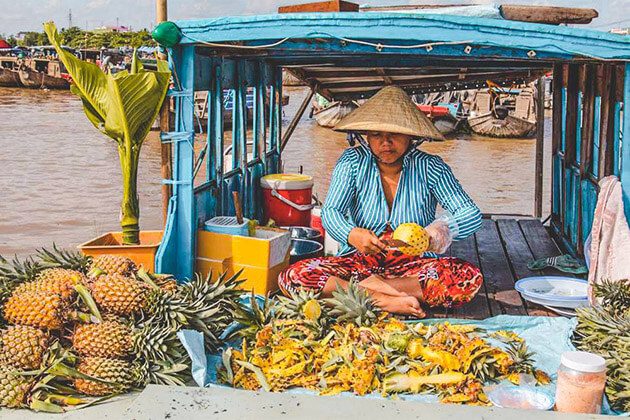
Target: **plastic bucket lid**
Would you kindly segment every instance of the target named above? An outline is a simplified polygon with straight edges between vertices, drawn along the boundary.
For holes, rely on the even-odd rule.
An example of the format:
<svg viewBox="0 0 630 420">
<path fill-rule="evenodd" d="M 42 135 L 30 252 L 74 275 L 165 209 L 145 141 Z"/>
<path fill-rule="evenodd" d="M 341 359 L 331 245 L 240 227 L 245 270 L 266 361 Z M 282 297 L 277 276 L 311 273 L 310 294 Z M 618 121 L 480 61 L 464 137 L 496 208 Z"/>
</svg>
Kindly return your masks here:
<svg viewBox="0 0 630 420">
<path fill-rule="evenodd" d="M 594 373 L 602 372 L 606 370 L 606 362 L 604 358 L 598 355 L 592 353 L 581 351 L 571 351 L 565 352 L 561 355 L 561 364 L 570 369 L 581 372 Z"/>
<path fill-rule="evenodd" d="M 260 183 L 262 188 L 284 190 L 299 190 L 312 188 L 313 184 L 313 179 L 311 176 L 300 174 L 273 174 L 262 177 Z"/>
</svg>

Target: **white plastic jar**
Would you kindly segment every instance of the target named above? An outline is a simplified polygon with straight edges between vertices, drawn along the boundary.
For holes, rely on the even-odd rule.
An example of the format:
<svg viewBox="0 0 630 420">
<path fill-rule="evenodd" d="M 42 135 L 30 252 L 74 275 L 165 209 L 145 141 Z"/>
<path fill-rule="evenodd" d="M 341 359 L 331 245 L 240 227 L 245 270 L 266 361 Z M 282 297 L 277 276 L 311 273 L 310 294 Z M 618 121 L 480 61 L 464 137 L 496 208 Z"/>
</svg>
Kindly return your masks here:
<svg viewBox="0 0 630 420">
<path fill-rule="evenodd" d="M 555 407 L 557 411 L 565 412 L 597 414 L 601 413 L 602 402 L 606 379 L 606 362 L 601 356 L 583 351 L 564 352 L 561 357 L 561 364 L 558 370 Z"/>
</svg>

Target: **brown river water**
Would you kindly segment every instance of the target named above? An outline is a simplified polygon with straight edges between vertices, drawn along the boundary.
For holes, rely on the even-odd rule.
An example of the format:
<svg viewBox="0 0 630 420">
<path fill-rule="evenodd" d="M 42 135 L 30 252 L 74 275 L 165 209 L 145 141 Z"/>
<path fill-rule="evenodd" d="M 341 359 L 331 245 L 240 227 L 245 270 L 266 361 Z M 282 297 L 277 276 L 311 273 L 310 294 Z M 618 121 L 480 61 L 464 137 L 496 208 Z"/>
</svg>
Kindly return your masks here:
<svg viewBox="0 0 630 420">
<path fill-rule="evenodd" d="M 96 130 L 84 116 L 80 100 L 68 92 L 0 88 L 0 254 L 6 256 L 26 256 L 37 248 L 55 243 L 63 247 L 73 247 L 104 232 L 118 229 L 119 206 L 121 191 L 118 155 L 114 142 Z M 529 215 L 533 212 L 535 140 L 531 139 L 493 139 L 463 134 L 443 142 L 425 143 L 420 148 L 426 152 L 440 155 L 449 164 L 460 181 L 484 213 L 519 214 Z M 302 165 L 304 173 L 312 175 L 315 181 L 314 191 L 322 200 L 325 196 L 335 162 L 347 145 L 345 135 L 319 126 L 305 114 L 283 154 L 285 172 L 296 172 Z M 139 184 L 142 229 L 161 229 L 161 213 L 160 149 L 156 134 L 152 133 L 144 143 L 140 165 Z M 291 103 L 285 108 L 284 125 L 289 123 L 305 94 L 301 88 L 287 88 Z M 548 212 L 548 187 L 550 142 L 546 141 L 544 176 L 545 213 Z M 546 137 L 550 136 L 550 120 L 546 117 L 545 126 Z"/>
</svg>

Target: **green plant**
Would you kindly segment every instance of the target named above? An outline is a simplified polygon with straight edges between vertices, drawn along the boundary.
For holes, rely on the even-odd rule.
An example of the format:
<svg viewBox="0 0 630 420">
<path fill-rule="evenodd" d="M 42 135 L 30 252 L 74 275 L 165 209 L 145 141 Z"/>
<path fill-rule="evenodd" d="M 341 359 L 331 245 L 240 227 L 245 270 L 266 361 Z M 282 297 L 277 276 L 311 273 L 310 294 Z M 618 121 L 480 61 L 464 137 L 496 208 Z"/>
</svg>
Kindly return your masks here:
<svg viewBox="0 0 630 420">
<path fill-rule="evenodd" d="M 113 75 L 104 72 L 94 64 L 82 61 L 69 52 L 61 48 L 61 38 L 53 22 L 48 22 L 44 26 L 47 35 L 73 80 L 71 91 L 81 98 L 86 116 L 94 126 L 109 137 L 117 142 L 123 182 L 123 195 L 121 207 L 121 225 L 123 233 L 123 244 L 139 244 L 139 207 L 137 191 L 137 177 L 140 151 L 142 144 L 154 121 L 166 96 L 170 80 L 170 72 L 165 62 L 158 60 L 158 71 L 145 70 L 134 52 L 130 71 L 123 71 Z"/>
</svg>

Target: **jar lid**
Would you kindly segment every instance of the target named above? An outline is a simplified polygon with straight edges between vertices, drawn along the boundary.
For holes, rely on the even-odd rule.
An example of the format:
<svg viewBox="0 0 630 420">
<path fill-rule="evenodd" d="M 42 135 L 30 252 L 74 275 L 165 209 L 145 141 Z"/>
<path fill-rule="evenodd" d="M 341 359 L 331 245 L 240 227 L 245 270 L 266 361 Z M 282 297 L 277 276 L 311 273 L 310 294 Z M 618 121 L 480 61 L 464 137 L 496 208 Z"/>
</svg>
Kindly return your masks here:
<svg viewBox="0 0 630 420">
<path fill-rule="evenodd" d="M 261 178 L 260 183 L 263 188 L 285 190 L 298 190 L 312 188 L 313 184 L 313 179 L 311 176 L 300 174 L 270 174 Z"/>
<path fill-rule="evenodd" d="M 598 355 L 592 353 L 581 351 L 570 351 L 568 352 L 564 352 L 561 356 L 561 364 L 570 369 L 582 372 L 587 372 L 592 373 L 606 371 L 606 362 L 604 358 Z"/>
</svg>

